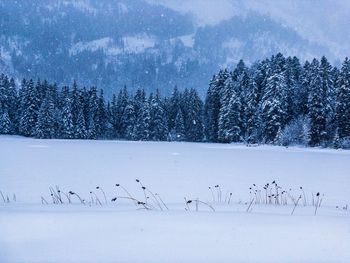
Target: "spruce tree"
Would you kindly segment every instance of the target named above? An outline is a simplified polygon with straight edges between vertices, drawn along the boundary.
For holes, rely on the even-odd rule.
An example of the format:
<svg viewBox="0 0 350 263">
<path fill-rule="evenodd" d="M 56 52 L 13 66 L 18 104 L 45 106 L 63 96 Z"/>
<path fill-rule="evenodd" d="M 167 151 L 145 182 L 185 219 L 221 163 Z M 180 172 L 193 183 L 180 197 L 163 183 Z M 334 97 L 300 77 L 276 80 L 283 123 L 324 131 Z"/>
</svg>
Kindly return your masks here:
<svg viewBox="0 0 350 263">
<path fill-rule="evenodd" d="M 220 96 L 220 108 L 219 112 L 218 129 L 218 139 L 220 142 L 227 143 L 231 142 L 231 139 L 229 138 L 228 131 L 231 128 L 232 124 L 232 119 L 230 118 L 232 109 L 230 103 L 232 95 L 233 96 L 237 96 L 237 94 L 235 90 L 236 84 L 235 86 L 234 80 L 232 74 L 230 74 L 230 76 L 226 79 L 225 84 L 221 91 Z"/>
<path fill-rule="evenodd" d="M 278 131 L 283 128 L 284 121 L 285 123 L 286 109 L 284 105 L 285 99 L 285 93 L 286 85 L 284 75 L 284 73 L 276 69 L 276 73 L 273 73 L 271 77 L 268 78 L 267 83 L 264 94 L 262 100 L 262 119 L 264 123 L 264 137 L 266 142 L 271 143 L 275 141 Z"/>
<path fill-rule="evenodd" d="M 50 139 L 55 137 L 55 107 L 53 99 L 51 92 L 47 92 L 46 96 L 43 101 L 39 110 L 38 115 L 35 132 L 35 137 L 40 138 L 46 139 Z"/>
<path fill-rule="evenodd" d="M 188 94 L 188 95 L 186 99 L 187 103 L 187 109 L 185 109 L 186 115 L 185 121 L 186 139 L 189 141 L 195 142 L 202 141 L 204 136 L 203 131 L 204 133 L 203 120 L 203 104 L 199 97 L 197 92 L 195 89 L 191 89 Z"/>
<path fill-rule="evenodd" d="M 9 115 L 7 109 L 2 109 L 0 112 L 0 134 L 10 134 L 11 130 L 11 123 Z"/>
<path fill-rule="evenodd" d="M 333 80 L 334 80 L 333 75 L 333 69 L 327 59 L 323 56 L 321 59 L 320 66 L 319 70 L 322 83 L 322 91 L 324 112 L 326 120 L 325 135 L 324 140 L 328 142 L 334 138 L 335 132 L 334 122 L 335 110 L 334 96 L 335 90 L 335 86 Z"/>
<path fill-rule="evenodd" d="M 245 140 L 249 143 L 256 143 L 258 140 L 259 127 L 258 116 L 258 108 L 259 104 L 258 97 L 258 86 L 254 78 L 251 78 L 249 83 L 247 95 L 246 100 L 247 102 L 247 106 L 245 110 L 246 122 L 246 131 Z"/>
<path fill-rule="evenodd" d="M 136 136 L 134 133 L 134 128 L 136 120 L 136 114 L 135 112 L 133 103 L 129 102 L 127 106 L 126 106 L 121 120 L 125 128 L 125 133 L 124 138 L 128 140 L 132 140 L 136 138 Z"/>
<path fill-rule="evenodd" d="M 146 141 L 150 139 L 150 109 L 148 101 L 144 101 L 143 105 L 138 105 L 142 108 L 139 108 L 135 125 L 133 131 L 134 140 L 137 140 Z"/>
<path fill-rule="evenodd" d="M 167 117 L 165 113 L 164 108 L 162 104 L 160 93 L 158 89 L 157 89 L 156 93 L 154 96 L 150 96 L 150 139 L 156 141 L 165 141 L 167 138 L 168 128 L 167 121 Z"/>
<path fill-rule="evenodd" d="M 320 146 L 324 144 L 326 137 L 326 129 L 327 117 L 325 109 L 324 101 L 325 103 L 324 97 L 325 93 L 324 92 L 322 78 L 320 72 L 320 64 L 315 58 L 311 65 L 311 77 L 309 89 L 310 89 L 309 95 L 308 106 L 308 110 L 311 124 L 310 131 L 310 143 L 309 141 L 310 146 Z"/>
<path fill-rule="evenodd" d="M 185 132 L 186 132 L 185 129 L 184 123 L 183 114 L 181 110 L 180 108 L 176 116 L 175 123 L 174 131 L 173 138 L 174 136 L 173 140 L 178 141 L 186 141 Z"/>
<path fill-rule="evenodd" d="M 234 91 L 232 95 L 228 105 L 229 109 L 227 118 L 229 121 L 229 125 L 228 129 L 225 130 L 225 137 L 226 142 L 238 142 L 242 140 L 242 106 L 241 97 Z"/>
<path fill-rule="evenodd" d="M 177 86 L 175 86 L 170 98 L 168 102 L 168 111 L 167 109 L 168 117 L 168 128 L 169 130 L 173 130 L 175 126 L 175 123 L 176 117 L 181 105 L 181 94 L 177 88 Z"/>
<path fill-rule="evenodd" d="M 89 93 L 88 106 L 87 125 L 88 129 L 87 130 L 87 135 L 89 139 L 96 139 L 100 137 L 101 135 L 101 126 L 99 112 L 99 103 L 97 95 L 97 91 L 96 87 L 92 87 Z"/>
<path fill-rule="evenodd" d="M 82 107 L 79 111 L 76 125 L 75 126 L 74 137 L 78 139 L 86 139 L 87 137 L 87 132 L 85 119 Z"/>
<path fill-rule="evenodd" d="M 124 114 L 125 109 L 129 103 L 129 95 L 126 87 L 124 85 L 124 88 L 119 92 L 116 103 L 116 108 L 114 114 L 113 112 L 116 126 L 116 130 L 117 138 L 125 138 L 127 124 L 125 123 L 124 122 L 122 118 Z M 137 113 L 136 109 L 134 107 L 135 113 L 136 114 Z"/>
<path fill-rule="evenodd" d="M 23 91 L 21 95 L 21 100 L 20 105 L 21 109 L 21 113 L 19 121 L 19 130 L 21 135 L 28 136 L 36 136 L 36 126 L 40 104 L 40 98 L 37 85 L 35 87 L 33 80 L 29 80 L 28 82 L 24 80 L 22 83 L 22 87 Z"/>
<path fill-rule="evenodd" d="M 68 96 L 65 97 L 62 110 L 61 122 L 62 120 L 61 128 L 61 134 L 62 138 L 66 139 L 70 139 L 74 138 L 74 126 L 73 122 L 72 105 L 72 101 L 70 97 Z"/>
<path fill-rule="evenodd" d="M 219 122 L 221 103 L 221 98 L 220 100 L 221 93 L 225 85 L 226 80 L 229 78 L 229 74 L 227 70 L 220 70 L 219 74 L 213 77 L 210 83 L 205 102 L 204 111 L 205 132 L 206 140 L 213 142 L 219 142 Z"/>
<path fill-rule="evenodd" d="M 340 139 L 347 138 L 345 137 L 350 137 L 350 61 L 347 57 L 342 65 L 341 72 L 339 78 L 339 89 L 337 93 L 336 112 L 336 120 L 338 128 L 338 135 Z"/>
</svg>

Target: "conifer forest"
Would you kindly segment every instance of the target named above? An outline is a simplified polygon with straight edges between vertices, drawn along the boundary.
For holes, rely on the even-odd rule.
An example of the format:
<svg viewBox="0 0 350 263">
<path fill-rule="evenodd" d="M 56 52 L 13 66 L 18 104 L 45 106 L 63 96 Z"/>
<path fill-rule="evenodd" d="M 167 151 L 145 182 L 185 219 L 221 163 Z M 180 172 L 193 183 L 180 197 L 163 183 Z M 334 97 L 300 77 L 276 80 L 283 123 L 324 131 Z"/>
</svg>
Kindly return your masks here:
<svg viewBox="0 0 350 263">
<path fill-rule="evenodd" d="M 47 139 L 57 138 L 68 139 L 116 139 L 141 141 L 175 141 L 233 143 L 317 146 L 339 148 L 350 148 L 350 62 L 347 57 L 339 68 L 332 66 L 325 57 L 302 63 L 295 57 L 285 57 L 281 53 L 248 66 L 241 60 L 233 70 L 223 69 L 216 73 L 210 81 L 204 100 L 200 97 L 195 89 L 180 90 L 175 87 L 170 97 L 163 97 L 158 89 L 155 93 L 146 94 L 142 88 L 133 93 L 124 87 L 110 99 L 104 98 L 103 91 L 95 87 L 81 87 L 75 82 L 70 86 L 59 87 L 55 84 L 42 80 L 25 79 L 17 86 L 14 80 L 3 74 L 0 79 L 0 133 Z"/>
</svg>

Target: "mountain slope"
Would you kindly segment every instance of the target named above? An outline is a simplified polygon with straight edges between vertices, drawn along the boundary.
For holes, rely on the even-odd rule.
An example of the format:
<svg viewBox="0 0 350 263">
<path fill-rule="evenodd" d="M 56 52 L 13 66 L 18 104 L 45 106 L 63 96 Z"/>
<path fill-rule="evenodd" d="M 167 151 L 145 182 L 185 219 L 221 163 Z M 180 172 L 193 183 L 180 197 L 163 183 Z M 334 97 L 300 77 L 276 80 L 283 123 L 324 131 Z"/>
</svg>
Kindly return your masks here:
<svg viewBox="0 0 350 263">
<path fill-rule="evenodd" d="M 76 1 L 62 0 L 8 1 L 0 0 L 0 25 L 2 30 L 0 34 L 0 70 L 11 73 L 19 79 L 23 77 L 45 78 L 60 84 L 71 84 L 75 78 L 82 85 L 96 85 L 104 89 L 108 95 L 125 85 L 132 89 L 142 87 L 150 91 L 159 88 L 167 95 L 176 84 L 181 88 L 198 88 L 203 95 L 211 75 L 223 66 L 231 66 L 242 58 L 249 63 L 279 52 L 289 55 L 296 55 L 304 59 L 309 59 L 315 56 L 327 55 L 333 62 L 337 57 L 325 43 L 319 44 L 309 40 L 302 34 L 262 11 L 258 12 L 247 4 L 243 5 L 238 1 L 220 0 L 212 13 L 219 12 L 220 18 L 214 14 L 209 22 L 199 19 L 195 7 L 205 9 L 214 6 L 207 1 L 200 2 L 193 0 L 184 5 L 186 9 L 179 9 L 179 1 L 127 0 L 80 0 Z M 226 7 L 233 5 L 232 11 Z"/>
</svg>

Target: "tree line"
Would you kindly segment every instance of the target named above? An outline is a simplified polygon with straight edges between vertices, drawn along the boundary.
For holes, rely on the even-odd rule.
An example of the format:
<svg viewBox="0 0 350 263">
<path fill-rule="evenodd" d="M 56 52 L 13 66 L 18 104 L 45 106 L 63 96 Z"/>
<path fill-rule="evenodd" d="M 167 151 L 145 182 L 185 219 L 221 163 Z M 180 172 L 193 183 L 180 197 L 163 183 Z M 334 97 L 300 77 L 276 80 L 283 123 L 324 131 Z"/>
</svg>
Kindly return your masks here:
<svg viewBox="0 0 350 263">
<path fill-rule="evenodd" d="M 344 148 L 350 148 L 350 61 L 346 57 L 340 69 L 331 65 L 325 57 L 306 62 L 302 65 L 297 57 L 285 57 L 280 53 L 272 57 L 255 63 L 249 67 L 241 60 L 233 70 L 223 69 L 213 76 L 203 102 L 195 89 L 186 89 L 182 92 L 175 87 L 170 97 L 163 97 L 158 89 L 153 93 L 147 94 L 141 88 L 132 94 L 125 87 L 109 100 L 104 99 L 102 90 L 98 91 L 96 87 L 87 88 L 78 86 L 75 81 L 71 87 L 65 86 L 61 88 L 46 81 L 23 80 L 19 88 L 16 87 L 15 81 L 4 75 L 0 75 L 0 134 L 15 134 L 32 137 L 49 139 L 53 138 L 76 139 L 116 139 L 154 141 L 185 141 L 198 142 L 202 141 L 226 143 L 239 142 L 251 144 L 299 145 Z"/>
</svg>

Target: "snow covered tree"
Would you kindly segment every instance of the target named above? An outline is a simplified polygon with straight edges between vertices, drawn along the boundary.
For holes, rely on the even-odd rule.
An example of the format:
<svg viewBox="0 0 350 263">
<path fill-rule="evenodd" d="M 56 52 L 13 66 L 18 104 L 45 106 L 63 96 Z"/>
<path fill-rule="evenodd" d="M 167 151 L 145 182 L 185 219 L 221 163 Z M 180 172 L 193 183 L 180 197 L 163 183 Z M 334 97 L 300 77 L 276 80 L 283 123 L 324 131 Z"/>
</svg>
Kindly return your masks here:
<svg viewBox="0 0 350 263">
<path fill-rule="evenodd" d="M 83 109 L 80 109 L 78 115 L 77 122 L 75 126 L 74 137 L 78 139 L 86 139 L 87 137 L 87 132 L 85 119 L 83 111 Z"/>
<path fill-rule="evenodd" d="M 66 139 L 70 139 L 74 138 L 74 126 L 73 122 L 72 105 L 72 101 L 70 97 L 68 96 L 65 97 L 62 110 L 61 121 L 61 134 L 62 138 Z"/>
<path fill-rule="evenodd" d="M 136 138 L 136 136 L 134 133 L 134 128 L 136 121 L 136 114 L 134 109 L 134 105 L 131 103 L 129 103 L 126 107 L 125 109 L 121 120 L 125 128 L 125 139 L 130 140 L 132 140 Z"/>
<path fill-rule="evenodd" d="M 326 58 L 323 56 L 321 59 L 320 66 L 319 70 L 322 84 L 322 90 L 321 90 L 323 97 L 323 102 L 324 112 L 326 119 L 325 136 L 324 140 L 328 142 L 329 141 L 333 140 L 335 133 L 334 117 L 335 115 L 335 95 L 334 97 L 335 89 L 333 71 L 332 67 Z"/>
<path fill-rule="evenodd" d="M 174 138 L 171 140 L 180 141 L 184 141 L 186 140 L 185 133 L 186 132 L 185 129 L 184 123 L 183 114 L 180 108 L 179 110 L 176 117 L 175 122 L 175 128 L 174 126 L 172 137 Z"/>
<path fill-rule="evenodd" d="M 11 131 L 11 123 L 9 115 L 7 109 L 2 109 L 0 112 L 0 134 L 9 134 Z"/>
<path fill-rule="evenodd" d="M 325 142 L 326 136 L 326 128 L 327 118 L 324 95 L 325 96 L 324 88 L 321 75 L 320 74 L 320 63 L 315 58 L 311 65 L 312 70 L 310 83 L 309 90 L 308 110 L 311 124 L 310 131 L 310 146 L 321 146 Z"/>
<path fill-rule="evenodd" d="M 228 135 L 228 130 L 231 128 L 232 124 L 232 119 L 230 118 L 232 109 L 231 108 L 230 102 L 232 97 L 233 96 L 237 97 L 237 94 L 235 90 L 236 84 L 235 86 L 234 80 L 232 74 L 230 74 L 230 76 L 226 79 L 224 87 L 221 89 L 220 98 L 220 107 L 219 111 L 218 128 L 218 140 L 221 142 L 227 143 L 231 142 L 231 141 Z"/>
<path fill-rule="evenodd" d="M 285 103 L 286 109 L 285 120 L 285 124 L 287 124 L 291 122 L 296 115 L 298 110 L 297 108 L 298 100 L 298 95 L 301 85 L 300 86 L 300 81 L 301 67 L 298 59 L 295 56 L 294 58 L 288 57 L 286 60 L 285 68 L 286 68 L 284 76 L 285 76 L 285 85 L 286 83 L 285 92 Z"/>
<path fill-rule="evenodd" d="M 336 118 L 338 129 L 338 135 L 340 139 L 347 138 L 345 137 L 350 137 L 350 61 L 347 57 L 342 65 L 339 82 L 339 89 L 337 93 L 336 114 Z"/>
<path fill-rule="evenodd" d="M 211 81 L 207 92 L 204 109 L 204 114 L 205 132 L 206 140 L 213 142 L 219 142 L 219 120 L 221 104 L 221 100 L 220 98 L 223 87 L 224 88 L 227 78 L 229 78 L 229 74 L 227 70 L 220 71 L 218 75 L 214 76 Z"/>
<path fill-rule="evenodd" d="M 146 141 L 150 139 L 150 109 L 148 101 L 146 101 L 141 105 L 137 105 L 141 107 L 142 108 L 139 108 L 136 121 L 134 127 L 133 132 L 134 140 L 137 140 Z"/>
<path fill-rule="evenodd" d="M 22 89 L 20 105 L 21 109 L 21 113 L 19 121 L 19 130 L 22 135 L 27 136 L 36 136 L 36 126 L 40 104 L 40 98 L 38 90 L 38 87 L 34 85 L 33 80 L 25 81 L 25 79 L 22 83 Z"/>
<path fill-rule="evenodd" d="M 99 103 L 97 95 L 97 91 L 96 87 L 92 87 L 89 92 L 88 107 L 87 124 L 88 129 L 87 130 L 87 135 L 89 139 L 96 139 L 100 136 L 101 132 L 100 120 L 99 111 Z"/>
<path fill-rule="evenodd" d="M 265 141 L 271 143 L 275 141 L 278 131 L 283 128 L 283 125 L 285 121 L 286 109 L 284 106 L 285 98 L 285 91 L 286 85 L 283 71 L 279 73 L 273 73 L 271 77 L 268 78 L 267 83 L 264 94 L 262 100 L 262 117 L 264 124 L 264 133 Z"/>
<path fill-rule="evenodd" d="M 259 97 L 258 87 L 257 83 L 256 83 L 254 78 L 250 78 L 250 80 L 246 97 L 247 105 L 245 109 L 246 123 L 246 135 L 245 135 L 247 143 L 256 143 L 258 140 L 258 130 L 260 129 L 259 124 L 258 105 L 259 107 L 258 95 Z"/>
<path fill-rule="evenodd" d="M 98 114 L 97 112 L 98 117 L 99 135 L 100 138 L 102 138 L 106 137 L 106 134 L 108 122 L 108 117 L 104 95 L 103 90 L 100 90 L 100 93 L 98 99 Z"/>
<path fill-rule="evenodd" d="M 115 110 L 112 103 L 113 110 L 112 108 L 112 111 L 113 117 L 116 130 L 115 132 L 117 136 L 117 138 L 125 138 L 126 134 L 126 124 L 122 121 L 126 118 L 122 119 L 124 114 L 125 109 L 128 105 L 130 101 L 129 96 L 129 94 L 126 87 L 124 85 L 124 87 L 118 94 L 115 106 Z M 136 115 L 136 110 L 134 107 L 135 113 Z"/>
<path fill-rule="evenodd" d="M 204 136 L 203 131 L 203 104 L 198 95 L 197 91 L 193 89 L 191 89 L 188 93 L 187 97 L 183 99 L 186 101 L 186 105 L 185 114 L 186 116 L 185 121 L 186 139 L 189 141 L 197 142 L 198 141 L 202 141 Z"/>
<path fill-rule="evenodd" d="M 161 99 L 160 92 L 161 91 L 157 90 L 154 96 L 150 96 L 150 139 L 156 141 L 165 141 L 167 138 L 168 130 L 167 119 Z"/>
<path fill-rule="evenodd" d="M 178 89 L 176 85 L 168 101 L 167 109 L 168 121 L 168 130 L 170 130 L 174 129 L 176 117 L 181 105 L 181 94 Z"/>
<path fill-rule="evenodd" d="M 1 73 L 0 78 L 0 114 L 2 114 L 3 125 L 5 125 L 2 130 L 8 134 L 14 134 L 17 132 L 18 120 L 18 102 L 17 93 L 14 81 L 14 79 L 9 80 L 8 77 Z M 6 125 L 6 129 L 4 128 Z"/>
<path fill-rule="evenodd" d="M 54 138 L 56 130 L 55 129 L 56 120 L 54 99 L 53 94 L 51 91 L 47 91 L 44 99 L 39 110 L 37 120 L 35 132 L 35 137 L 39 138 L 48 139 Z"/>
</svg>

